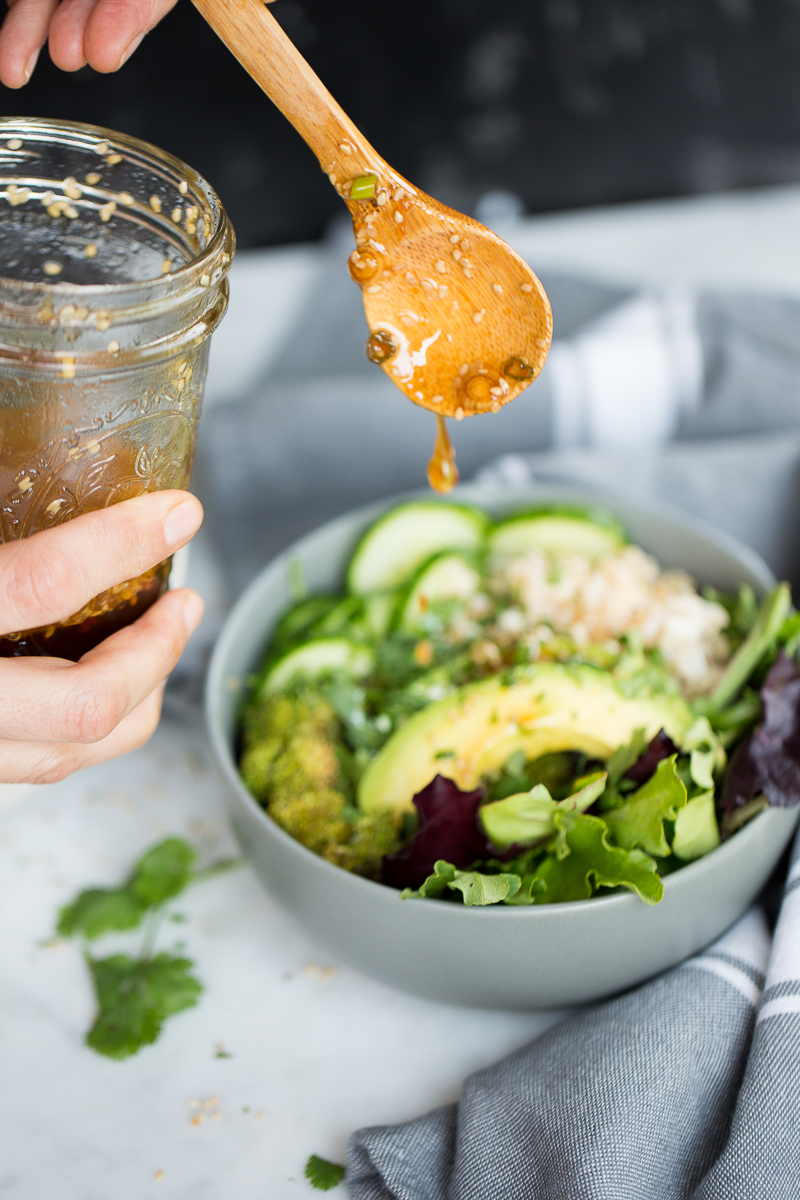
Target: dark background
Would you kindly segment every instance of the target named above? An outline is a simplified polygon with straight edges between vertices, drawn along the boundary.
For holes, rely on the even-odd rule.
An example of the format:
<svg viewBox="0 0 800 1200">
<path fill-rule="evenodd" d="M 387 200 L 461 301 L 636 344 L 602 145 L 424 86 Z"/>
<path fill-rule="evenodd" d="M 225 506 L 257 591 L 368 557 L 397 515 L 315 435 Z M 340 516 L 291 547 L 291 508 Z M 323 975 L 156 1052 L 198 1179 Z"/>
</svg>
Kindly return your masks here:
<svg viewBox="0 0 800 1200">
<path fill-rule="evenodd" d="M 499 188 L 514 192 L 531 212 L 800 179 L 800 0 L 414 0 L 366 5 L 360 0 L 277 0 L 270 9 L 358 125 L 395 168 L 441 199 L 470 212 L 481 194 Z M 69 118 L 100 124 L 153 141 L 190 162 L 216 186 L 231 214 L 242 247 L 318 238 L 340 206 L 311 153 L 205 25 L 188 0 L 182 0 L 117 75 L 101 76 L 86 68 L 72 76 L 59 73 L 44 54 L 31 83 L 19 93 L 0 87 L 5 113 Z"/>
</svg>

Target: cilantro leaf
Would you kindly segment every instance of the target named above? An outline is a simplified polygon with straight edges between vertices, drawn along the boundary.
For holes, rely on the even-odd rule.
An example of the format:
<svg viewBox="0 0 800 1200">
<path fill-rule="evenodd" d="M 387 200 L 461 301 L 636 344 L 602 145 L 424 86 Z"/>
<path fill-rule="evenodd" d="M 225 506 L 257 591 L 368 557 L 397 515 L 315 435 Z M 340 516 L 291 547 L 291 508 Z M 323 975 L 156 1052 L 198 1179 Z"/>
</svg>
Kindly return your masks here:
<svg viewBox="0 0 800 1200">
<path fill-rule="evenodd" d="M 673 755 L 659 763 L 651 779 L 628 797 L 622 805 L 606 813 L 604 819 L 617 844 L 627 850 L 639 847 L 650 854 L 665 857 L 671 853 L 664 829 L 664 820 L 675 820 L 679 811 L 687 802 L 687 790 L 676 769 L 677 756 Z"/>
<path fill-rule="evenodd" d="M 196 857 L 196 852 L 186 841 L 171 836 L 149 850 L 137 863 L 128 887 L 146 906 L 158 906 L 178 895 L 191 880 L 191 869 Z"/>
<path fill-rule="evenodd" d="M 190 959 L 175 957 L 166 953 L 160 953 L 151 959 L 137 960 L 121 953 L 101 960 L 87 956 L 98 1004 L 99 1012 L 86 1038 L 87 1045 L 107 1057 L 119 1060 L 129 1057 L 157 1039 L 166 1018 L 195 1005 L 202 990 L 201 983 L 188 972 L 193 965 Z"/>
<path fill-rule="evenodd" d="M 56 929 L 61 937 L 70 937 L 80 934 L 89 941 L 107 933 L 128 931 L 138 927 L 146 911 L 146 905 L 135 895 L 127 889 L 107 889 L 93 888 L 82 891 L 72 903 L 60 908 Z"/>
<path fill-rule="evenodd" d="M 654 904 L 662 900 L 663 888 L 654 860 L 640 850 L 624 850 L 609 844 L 606 823 L 602 819 L 573 812 L 559 811 L 553 816 L 558 832 L 551 846 L 551 851 L 539 866 L 533 877 L 524 881 L 525 891 L 535 903 L 552 903 L 590 899 L 594 888 L 623 886 L 637 893 L 647 903 Z"/>
<path fill-rule="evenodd" d="M 343 1181 L 345 1174 L 345 1167 L 312 1154 L 305 1166 L 304 1175 L 313 1188 L 323 1191 L 329 1191 L 336 1187 Z"/>
</svg>

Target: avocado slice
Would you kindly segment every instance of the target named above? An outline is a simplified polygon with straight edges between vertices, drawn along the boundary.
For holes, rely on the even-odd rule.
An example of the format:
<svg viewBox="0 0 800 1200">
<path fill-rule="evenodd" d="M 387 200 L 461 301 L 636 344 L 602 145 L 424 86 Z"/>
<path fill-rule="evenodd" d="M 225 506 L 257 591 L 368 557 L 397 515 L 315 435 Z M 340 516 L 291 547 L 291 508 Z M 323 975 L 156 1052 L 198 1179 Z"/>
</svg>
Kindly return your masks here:
<svg viewBox="0 0 800 1200">
<path fill-rule="evenodd" d="M 519 749 L 528 761 L 554 751 L 575 750 L 606 761 L 614 749 L 630 741 L 635 731 L 643 728 L 649 741 L 662 727 L 678 745 L 694 719 L 688 705 L 679 696 L 625 697 L 609 672 L 588 666 L 538 663 L 465 686 L 410 718 L 387 742 L 362 775 L 357 795 L 362 811 L 413 811 L 412 798 L 439 773 L 453 779 L 463 791 L 473 790 L 483 777 L 497 770 Z"/>
</svg>

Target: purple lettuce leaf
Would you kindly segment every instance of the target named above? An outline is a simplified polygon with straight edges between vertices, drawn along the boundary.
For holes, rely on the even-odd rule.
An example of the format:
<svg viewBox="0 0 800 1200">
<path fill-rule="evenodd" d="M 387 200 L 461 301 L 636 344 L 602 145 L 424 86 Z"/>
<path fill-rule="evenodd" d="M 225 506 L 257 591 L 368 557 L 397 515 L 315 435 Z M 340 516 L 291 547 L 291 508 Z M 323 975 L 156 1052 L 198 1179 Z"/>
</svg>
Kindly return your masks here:
<svg viewBox="0 0 800 1200">
<path fill-rule="evenodd" d="M 477 860 L 489 856 L 490 846 L 477 823 L 477 810 L 484 798 L 484 788 L 479 788 L 472 792 L 462 792 L 451 779 L 439 775 L 412 799 L 420 818 L 419 828 L 411 840 L 397 853 L 383 857 L 381 880 L 384 884 L 400 889 L 408 887 L 416 889 L 434 872 L 434 864 L 441 859 L 459 869 L 465 869 Z"/>
<path fill-rule="evenodd" d="M 677 747 L 662 728 L 654 737 L 638 760 L 626 771 L 624 777 L 640 785 L 644 784 L 650 780 L 659 764 L 663 760 L 678 752 Z"/>
<path fill-rule="evenodd" d="M 781 650 L 761 689 L 762 722 L 741 744 L 731 759 L 726 775 L 722 804 L 723 811 L 729 812 L 749 803 L 762 792 L 773 806 L 790 807 L 800 804 L 800 672 L 793 660 Z"/>
</svg>

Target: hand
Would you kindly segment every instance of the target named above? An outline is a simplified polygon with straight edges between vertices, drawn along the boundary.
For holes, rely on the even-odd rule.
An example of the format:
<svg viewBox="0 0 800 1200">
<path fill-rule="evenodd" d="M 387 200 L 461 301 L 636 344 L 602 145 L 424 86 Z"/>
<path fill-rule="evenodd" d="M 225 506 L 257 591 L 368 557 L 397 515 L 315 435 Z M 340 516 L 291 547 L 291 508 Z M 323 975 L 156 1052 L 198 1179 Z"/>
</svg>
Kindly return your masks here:
<svg viewBox="0 0 800 1200">
<path fill-rule="evenodd" d="M 118 70 L 138 46 L 146 34 L 174 7 L 176 0 L 60 0 L 7 0 L 10 9 L 0 30 L 0 82 L 11 88 L 20 88 L 29 81 L 44 43 L 49 40 L 50 55 L 55 65 L 66 71 L 76 71 L 88 63 L 96 71 L 106 73 Z"/>
<path fill-rule="evenodd" d="M 158 724 L 164 682 L 203 616 L 203 600 L 188 588 L 165 593 L 137 622 L 112 635 L 76 663 L 56 658 L 25 657 L 0 659 L 0 782 L 54 783 L 75 770 L 123 754 L 146 743 Z M 50 624 L 71 615 L 101 591 L 144 573 L 191 540 L 203 520 L 202 506 L 195 498 L 180 490 L 148 494 L 77 518 L 29 538 L 0 545 L 0 635 Z"/>
</svg>

